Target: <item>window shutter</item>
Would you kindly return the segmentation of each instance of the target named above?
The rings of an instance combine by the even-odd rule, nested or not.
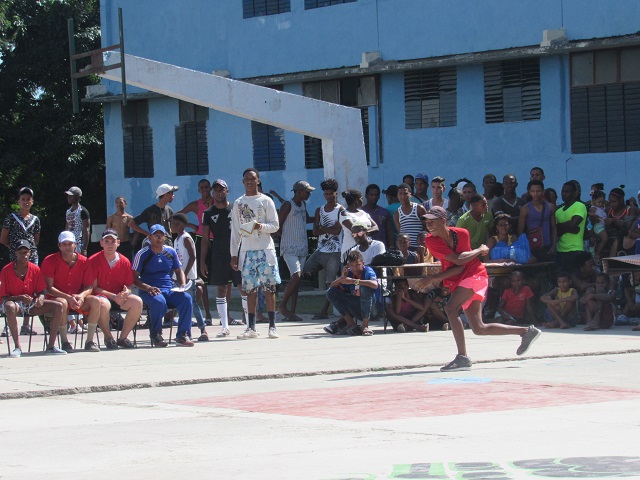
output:
[[[455,67],[446,69],[425,70],[405,72],[405,128],[410,129],[456,126],[457,122],[457,76]]]

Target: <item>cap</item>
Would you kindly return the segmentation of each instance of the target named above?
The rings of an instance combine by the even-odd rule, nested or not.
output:
[[[160,231],[161,231],[166,237],[167,233],[165,229],[162,225],[158,224],[154,224],[150,229],[150,233],[152,236],[155,232]]]
[[[315,190],[314,186],[313,188],[307,181],[301,180],[295,183],[292,190],[295,191],[302,190],[306,190],[307,192],[311,192]]]
[[[26,187],[22,187],[19,192],[19,195],[26,193],[30,194],[33,198],[34,194],[34,193],[32,189],[28,187],[24,186]]]
[[[14,251],[18,251],[22,248],[26,248],[30,250],[31,250],[32,247],[31,242],[25,239],[21,239],[16,243],[14,247]]]
[[[429,183],[429,178],[427,174],[423,173],[418,173],[415,175],[415,179],[421,179],[425,181],[427,183]]]
[[[228,186],[226,182],[224,180],[220,179],[216,179],[213,183],[212,186],[219,185],[228,190]]]
[[[172,220],[176,220],[181,222],[186,225],[187,223],[188,225],[188,220],[187,216],[183,213],[175,213],[171,218]]]
[[[366,230],[367,230],[369,226],[366,222],[360,221],[356,221],[352,223],[352,228],[355,227],[360,227],[365,229]]]
[[[69,242],[76,243],[76,238],[74,233],[70,231],[64,231],[59,234],[58,239],[58,243],[61,244],[59,243]]]
[[[156,190],[156,194],[157,198],[158,198],[168,193],[177,191],[179,188],[178,186],[174,186],[167,184],[161,184]]]
[[[465,181],[461,181],[455,186],[460,190],[462,190],[467,184],[467,182]]]
[[[82,191],[79,187],[73,186],[64,193],[68,195],[82,197]]]
[[[385,194],[393,196],[396,196],[397,194],[398,189],[397,185],[389,185],[387,188],[382,190],[382,193]]]
[[[113,229],[106,229],[103,233],[101,238],[110,237],[111,237],[117,240],[119,238],[118,235],[117,231]]]
[[[442,207],[438,206],[435,206],[428,210],[426,214],[422,215],[422,218],[434,220],[432,219],[447,219],[447,214],[446,210]]]

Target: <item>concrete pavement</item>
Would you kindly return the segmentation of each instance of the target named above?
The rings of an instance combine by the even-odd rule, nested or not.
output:
[[[372,324],[375,334],[371,337],[343,337],[326,335],[322,329],[325,324],[310,320],[311,315],[303,315],[304,323],[278,323],[279,339],[267,339],[267,325],[258,324],[262,338],[242,341],[234,338],[245,328],[240,326],[231,327],[232,337],[216,340],[217,326],[207,328],[211,339],[209,343],[196,343],[194,348],[170,347],[162,349],[149,347],[147,330],[139,331],[140,346],[134,350],[103,351],[99,353],[87,353],[80,350],[66,356],[48,356],[41,353],[26,354],[20,359],[7,358],[5,345],[0,346],[4,354],[0,360],[0,399],[61,395],[177,385],[288,377],[298,377],[337,373],[398,370],[441,366],[454,358],[455,346],[451,332],[435,331],[427,333],[395,333],[390,329],[384,335],[381,322]],[[613,329],[587,333],[580,329],[544,331],[525,357],[516,357],[515,352],[520,340],[517,336],[491,337],[476,337],[470,330],[466,332],[468,353],[475,365],[503,361],[516,363],[527,359],[598,355],[617,353],[640,352],[640,332],[632,332],[629,327],[617,327]],[[35,345],[38,351],[42,338],[38,335]],[[197,338],[197,328],[192,331]]]

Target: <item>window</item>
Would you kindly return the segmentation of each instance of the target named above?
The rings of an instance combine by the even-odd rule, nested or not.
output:
[[[290,0],[243,0],[243,19],[269,15],[273,15],[283,13],[290,12]]]
[[[305,10],[313,9],[318,8],[334,5],[348,3],[353,3],[358,0],[305,0]]]
[[[457,76],[455,68],[438,69],[413,71],[407,71],[404,76],[405,96],[405,129],[413,129],[457,126]]]
[[[494,123],[515,122],[533,120],[539,120],[541,114],[540,73],[539,58],[485,63],[484,69],[485,119],[486,123]]]
[[[377,90],[376,77],[372,76],[365,77],[351,77],[342,79],[307,83],[303,85],[303,95],[312,98],[342,105],[360,108],[365,146],[367,166],[370,162],[369,129],[368,106],[377,106]],[[305,168],[311,169],[316,168],[323,168],[322,141],[314,137],[304,136],[305,158]]]
[[[286,168],[285,151],[285,143],[284,130],[270,125],[252,121],[252,131],[253,151],[254,167],[259,171],[283,170]]]
[[[635,151],[640,151],[640,47],[576,53],[571,55],[571,137],[573,153],[589,153]]]
[[[180,124],[175,127],[176,153],[176,172],[178,176],[191,175],[209,175],[208,150],[206,124],[209,112],[208,108],[181,101],[179,103],[179,118]]]
[[[153,152],[153,141],[152,130],[149,125],[148,114],[148,102],[145,100],[129,101],[127,106],[122,106],[122,117],[125,178],[150,178],[154,176]]]

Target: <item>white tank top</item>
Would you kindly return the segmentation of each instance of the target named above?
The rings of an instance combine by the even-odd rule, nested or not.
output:
[[[174,248],[182,265],[182,269],[184,270],[190,258],[189,253],[186,248],[185,242],[192,242],[194,249],[195,254],[195,245],[191,237],[188,233],[184,232],[180,237],[179,237],[174,240]],[[188,280],[195,280],[197,277],[197,258],[193,263],[193,264],[189,272],[185,271],[185,275]]]

